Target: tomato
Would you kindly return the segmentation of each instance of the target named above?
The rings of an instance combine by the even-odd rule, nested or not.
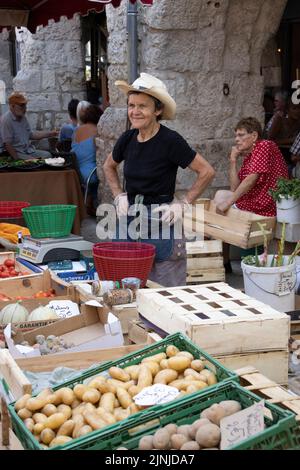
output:
[[[10,270],[9,272],[9,276],[12,277],[18,276],[20,274],[18,272],[14,270]]]
[[[9,273],[7,272],[0,272],[0,278],[8,278],[9,277]]]
[[[7,259],[4,261],[4,265],[9,268],[10,267],[14,267],[15,265],[15,261],[11,259]]]
[[[6,269],[4,265],[1,264],[0,267],[0,272],[2,272]]]

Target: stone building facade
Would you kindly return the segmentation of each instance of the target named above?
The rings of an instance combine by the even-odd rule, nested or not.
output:
[[[252,115],[263,121],[262,101],[264,85],[280,85],[280,70],[278,59],[274,53],[274,36],[278,28],[287,0],[154,0],[152,8],[138,6],[139,38],[139,69],[155,75],[163,80],[177,103],[177,115],[175,120],[166,124],[184,136],[191,146],[201,153],[216,168],[216,177],[206,195],[210,196],[218,189],[228,185],[227,167],[227,155],[232,142],[234,126],[241,117]],[[81,40],[80,19],[76,16],[71,20],[63,19],[44,28],[40,28],[36,34],[24,33],[21,44],[22,68],[14,79],[13,88],[26,92],[29,98],[28,114],[33,128],[50,128],[67,119],[66,106],[71,97],[84,98],[84,61]],[[102,201],[110,200],[110,195],[102,174],[102,164],[118,137],[126,128],[126,100],[114,85],[116,79],[127,79],[126,8],[124,1],[119,9],[106,6],[108,37],[108,71],[110,102],[111,106],[105,110],[98,127],[99,131],[97,163]],[[192,171],[178,171],[178,190],[189,186],[193,179]],[[6,39],[0,35],[0,79],[7,71],[6,56],[2,46]]]

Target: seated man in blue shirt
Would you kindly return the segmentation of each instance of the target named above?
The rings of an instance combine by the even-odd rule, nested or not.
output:
[[[29,123],[25,115],[26,114],[27,98],[21,93],[17,92],[13,92],[8,99],[9,109],[2,117],[1,124],[1,140],[2,150],[6,150],[12,158],[24,160],[38,158],[47,158],[51,157],[51,153],[43,150],[37,150],[30,142],[30,140],[39,140],[57,135],[57,131],[32,131]]]

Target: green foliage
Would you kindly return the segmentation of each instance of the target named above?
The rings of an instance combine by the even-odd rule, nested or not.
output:
[[[300,199],[300,180],[295,178],[296,179],[291,179],[279,178],[277,181],[277,185],[275,189],[270,189],[269,192],[274,200],[280,203],[281,197],[288,199],[288,197],[292,197],[295,199]]]

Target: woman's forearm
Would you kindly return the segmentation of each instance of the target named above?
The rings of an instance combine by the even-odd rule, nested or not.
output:
[[[238,199],[252,189],[255,185],[259,177],[259,174],[251,174],[246,177],[234,191],[234,193],[232,199],[232,203],[234,203],[238,201]]]
[[[238,176],[237,166],[236,162],[230,162],[229,174],[230,188],[231,191],[235,191],[238,187],[240,184],[240,180]]]
[[[106,180],[112,192],[114,198],[119,194],[123,192],[120,182],[117,170],[117,165],[112,158],[112,157],[111,153],[106,160],[103,166],[103,168]]]

